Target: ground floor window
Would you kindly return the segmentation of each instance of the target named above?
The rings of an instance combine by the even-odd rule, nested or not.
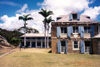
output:
[[[79,50],[79,42],[75,40],[74,42],[73,40],[73,50]]]

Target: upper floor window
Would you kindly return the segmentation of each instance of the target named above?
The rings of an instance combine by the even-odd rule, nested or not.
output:
[[[86,33],[90,33],[90,27],[84,27],[84,32]]]
[[[73,33],[78,33],[78,27],[74,26],[76,27],[73,27]]]
[[[75,20],[79,21],[77,20],[80,20],[80,15],[77,13],[71,13],[69,17],[69,21]]]
[[[61,33],[67,33],[67,27],[61,27]]]
[[[55,18],[58,20],[62,18],[60,17]]]
[[[77,20],[77,14],[72,14],[73,20]]]

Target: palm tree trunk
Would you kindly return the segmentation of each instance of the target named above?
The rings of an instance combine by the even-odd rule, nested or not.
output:
[[[48,26],[47,29],[47,48],[49,48],[49,25],[46,26]]]
[[[44,34],[45,36],[45,49],[46,47],[46,24],[44,24],[45,30]]]
[[[26,46],[26,35],[24,38],[24,50]],[[25,22],[24,25],[25,29],[25,33],[24,36],[26,33],[26,21],[24,21]]]

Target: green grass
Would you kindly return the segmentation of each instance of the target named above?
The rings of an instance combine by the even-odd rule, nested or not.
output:
[[[79,54],[66,54],[68,55],[62,54],[56,54],[40,52],[41,53],[37,52],[37,53],[33,51],[34,52],[28,52],[28,51],[26,52],[27,49],[24,50],[26,51],[22,50],[23,51],[18,51],[8,55],[1,58],[0,59],[0,67],[100,67],[100,55],[93,55]],[[42,51],[41,49],[40,51]]]

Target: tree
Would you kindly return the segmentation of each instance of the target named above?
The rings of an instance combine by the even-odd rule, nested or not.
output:
[[[27,33],[26,30],[27,30],[26,27],[27,29],[26,25],[27,25],[26,21],[31,20],[33,20],[33,18],[28,16],[31,14],[29,14],[27,15],[19,16],[19,20],[23,20],[24,22],[25,33]],[[26,37],[24,37],[24,49],[26,45]]]
[[[26,27],[26,33],[39,33],[39,31],[37,29],[29,27]],[[25,29],[25,27],[21,27],[17,30],[20,32],[24,33]]]
[[[31,20],[33,20],[33,18],[28,16],[30,16],[30,14],[27,15],[19,16],[19,20],[23,20],[24,22],[25,34],[26,32],[26,25],[27,25],[26,21]]]
[[[18,46],[19,42],[20,44],[20,39],[16,38],[17,37],[13,37],[11,38],[11,42],[14,46]]]
[[[52,11],[48,11],[45,9],[40,9],[42,10],[38,13],[41,14],[44,18],[44,22],[43,20],[45,31],[44,36],[45,34],[45,49],[46,47],[46,36],[47,24],[48,26],[47,20],[48,16],[52,15],[54,13]]]
[[[47,47],[49,47],[49,41],[48,43],[49,37],[48,38],[49,30],[50,25],[49,27],[50,22],[55,21],[53,20],[52,20],[51,16],[47,18],[45,18],[43,22],[46,22],[47,24]]]
[[[36,29],[32,28],[27,28],[27,33],[38,33],[40,32]]]

